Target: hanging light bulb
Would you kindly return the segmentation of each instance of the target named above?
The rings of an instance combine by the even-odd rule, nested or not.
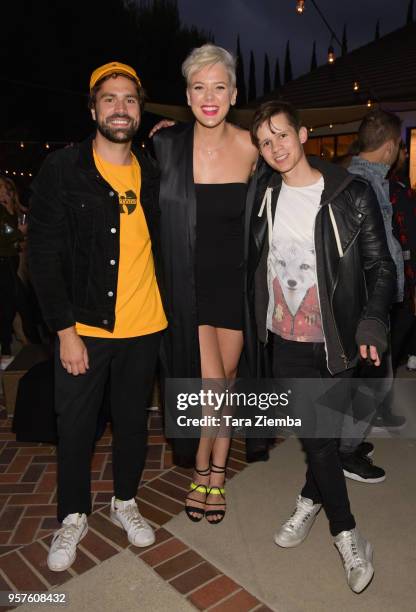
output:
[[[311,132],[313,132],[313,127],[310,127],[309,130]]]
[[[354,81],[353,85],[353,89],[355,92],[359,91],[359,83],[356,81]]]
[[[50,147],[50,146],[47,142],[45,145],[46,150],[47,149],[51,148]]]
[[[371,108],[372,104],[372,103],[371,99],[368,99],[367,103],[367,107],[370,108]]]
[[[297,0],[296,7],[296,12],[301,15],[304,12],[305,8],[305,0]]]
[[[333,64],[334,63],[336,58],[334,48],[331,43],[330,46],[328,48],[328,53],[327,60],[329,64]]]
[[[20,148],[22,148],[23,149],[25,145],[24,144],[23,142],[20,142]]]
[[[329,124],[329,128],[332,129],[333,128],[333,124],[331,124],[333,123]]]

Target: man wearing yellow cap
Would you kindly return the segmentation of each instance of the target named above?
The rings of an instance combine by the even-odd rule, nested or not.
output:
[[[154,542],[153,530],[139,513],[135,498],[145,460],[147,431],[146,408],[152,388],[161,332],[167,325],[157,282],[157,265],[158,173],[145,151],[132,148],[132,140],[140,124],[144,95],[140,80],[132,67],[113,61],[95,70],[91,75],[89,108],[97,129],[94,136],[77,145],[56,151],[47,158],[34,182],[29,225],[29,253],[32,277],[45,320],[58,337],[55,361],[55,400],[59,441],[58,446],[58,520],[62,521],[62,528],[55,533],[48,556],[48,567],[55,572],[65,570],[74,562],[78,543],[87,532],[87,515],[91,512],[90,467],[96,423],[106,384],[110,382],[113,435],[113,467],[114,489],[110,513],[111,520],[126,531],[129,541],[136,546],[148,546]]]

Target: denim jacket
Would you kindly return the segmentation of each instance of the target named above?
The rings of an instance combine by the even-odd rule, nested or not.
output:
[[[115,191],[98,173],[93,159],[92,137],[81,143],[55,151],[47,157],[31,187],[32,193],[29,217],[28,249],[31,277],[45,321],[53,332],[73,326],[76,321],[110,331],[114,330],[116,296],[118,280],[120,210],[114,203]],[[151,240],[157,278],[163,296],[159,266],[159,209],[158,204],[159,182],[159,170],[143,149],[133,150],[141,167],[141,183],[140,200],[145,216]]]
[[[396,266],[397,276],[397,280],[395,302],[402,302],[404,294],[404,264],[401,246],[393,234],[392,225],[393,209],[390,201],[389,182],[386,176],[389,170],[389,166],[381,163],[370,162],[357,156],[353,156],[348,170],[353,174],[358,174],[370,182],[376,194],[382,214],[385,227],[388,247],[392,258]]]

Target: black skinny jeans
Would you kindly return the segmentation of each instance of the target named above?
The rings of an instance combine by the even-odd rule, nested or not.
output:
[[[355,526],[355,521],[351,512],[345,480],[339,456],[337,438],[320,438],[306,437],[300,439],[307,458],[307,464],[306,481],[301,493],[303,497],[311,499],[314,503],[322,504],[329,521],[330,532],[334,536],[345,530],[352,530]],[[327,378],[331,376],[327,368],[324,344],[287,341],[273,334],[274,341],[273,354],[273,374],[275,378]],[[339,375],[345,378],[353,376],[353,370],[349,370]],[[347,397],[339,397],[337,403],[338,411],[341,403],[349,401]],[[342,386],[341,395],[346,388]]]
[[[151,395],[160,343],[160,332],[138,337],[122,339],[106,339],[87,337],[82,338],[87,348],[89,357],[89,369],[86,374],[75,376],[66,372],[59,359],[59,341],[55,353],[55,407],[57,415],[58,443],[58,520],[62,521],[69,513],[91,513],[91,491],[90,474],[93,446],[97,425],[97,419],[102,403],[106,382],[110,379],[111,412],[113,436],[113,465],[114,495],[121,500],[128,500],[135,497],[145,463],[147,443],[147,417],[146,408]]]

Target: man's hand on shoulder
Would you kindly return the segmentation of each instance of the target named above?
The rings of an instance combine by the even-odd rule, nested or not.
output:
[[[85,374],[89,367],[88,353],[85,345],[81,337],[78,335],[74,326],[58,331],[58,335],[60,342],[60,358],[62,365],[67,372],[75,376],[81,374]]]
[[[153,127],[149,133],[148,137],[151,138],[160,130],[166,128],[176,125],[176,122],[172,120],[164,119],[160,121],[154,126]]]

